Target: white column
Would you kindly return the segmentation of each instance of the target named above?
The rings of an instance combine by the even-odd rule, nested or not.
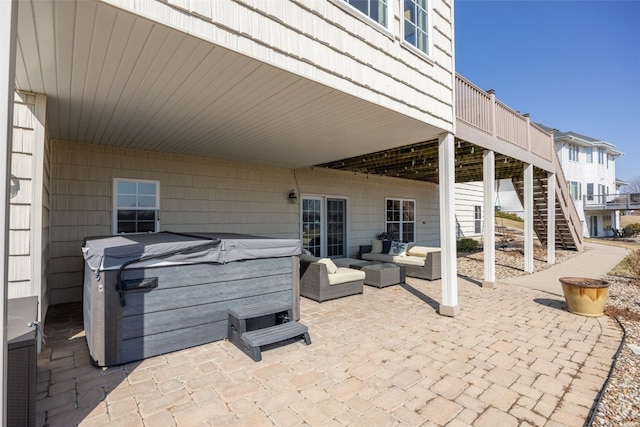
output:
[[[0,366],[2,378],[0,390],[0,408],[2,416],[1,425],[5,426],[7,422],[6,402],[7,388],[7,308],[8,259],[9,247],[8,241],[9,231],[9,194],[13,125],[13,114],[15,71],[15,59],[17,12],[18,5],[16,0],[0,0],[0,142],[2,146],[0,150],[0,166],[3,170],[0,174],[0,198],[3,206],[0,210],[0,259],[0,278],[2,282],[0,286],[0,324],[2,332],[2,350],[0,354]]]
[[[439,136],[439,191],[440,213],[441,257],[442,276],[441,280],[442,288],[442,301],[439,307],[439,313],[448,316],[454,316],[459,314],[457,282],[456,237],[455,202],[455,139],[453,134],[447,133]]]
[[[483,249],[484,257],[484,274],[483,287],[494,288],[496,284],[495,271],[495,175],[495,152],[490,150],[483,151],[483,170],[484,218],[483,237],[484,245]]]
[[[534,269],[533,258],[533,202],[533,170],[534,166],[530,164],[524,164],[524,245],[524,271],[527,273],[533,273]]]
[[[555,236],[556,216],[555,218],[556,210],[556,173],[548,173],[547,196],[547,249],[547,263],[551,265],[555,263]]]

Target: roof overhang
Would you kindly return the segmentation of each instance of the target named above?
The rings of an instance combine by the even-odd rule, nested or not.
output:
[[[424,122],[273,66],[98,1],[42,1],[19,1],[16,89],[47,95],[47,129],[52,140],[64,140],[150,151],[251,162],[291,168],[313,165],[398,147],[436,138],[443,131]]]

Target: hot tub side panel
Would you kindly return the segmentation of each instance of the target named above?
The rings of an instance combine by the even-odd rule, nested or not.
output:
[[[117,293],[105,291],[114,286],[114,282],[109,283],[109,272],[101,272],[97,274],[85,265],[83,293],[83,320],[86,338],[92,362],[99,366],[107,366],[114,363],[116,350],[114,344],[121,325],[122,316]]]
[[[125,270],[122,276],[124,282],[134,283],[144,281],[157,283],[157,287],[124,292],[125,306],[120,308],[115,271],[106,271],[105,302],[105,312],[121,313],[117,316],[105,316],[105,322],[111,323],[104,331],[104,366],[124,363],[227,338],[228,308],[265,301],[275,301],[293,304],[292,294],[294,278],[292,257],[283,257],[232,262],[225,264],[199,264]],[[117,309],[110,310],[106,303],[107,299],[112,304],[117,305]],[[93,343],[100,339],[92,330]],[[112,327],[115,333],[108,333]],[[101,344],[94,344],[97,350]]]

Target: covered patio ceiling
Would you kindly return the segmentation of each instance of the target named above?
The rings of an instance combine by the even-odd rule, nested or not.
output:
[[[404,178],[435,183],[439,183],[438,160],[438,139],[417,143],[395,148],[318,165],[320,167],[374,175]],[[468,142],[456,139],[455,158],[455,183],[474,182],[483,181],[483,149]],[[521,176],[523,169],[522,162],[496,152],[495,157],[495,179],[510,179],[514,176]]]
[[[52,139],[134,149],[257,163],[289,168],[309,166],[413,144],[435,138],[443,131],[423,122],[308,79],[98,1],[66,1],[41,0],[19,2],[16,80],[16,89],[47,95],[47,130]]]

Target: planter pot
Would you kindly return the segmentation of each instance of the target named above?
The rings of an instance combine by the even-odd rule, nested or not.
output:
[[[570,312],[575,314],[594,317],[603,315],[609,285],[608,282],[598,279],[575,277],[565,277],[559,279],[562,285],[563,291],[568,308]]]

